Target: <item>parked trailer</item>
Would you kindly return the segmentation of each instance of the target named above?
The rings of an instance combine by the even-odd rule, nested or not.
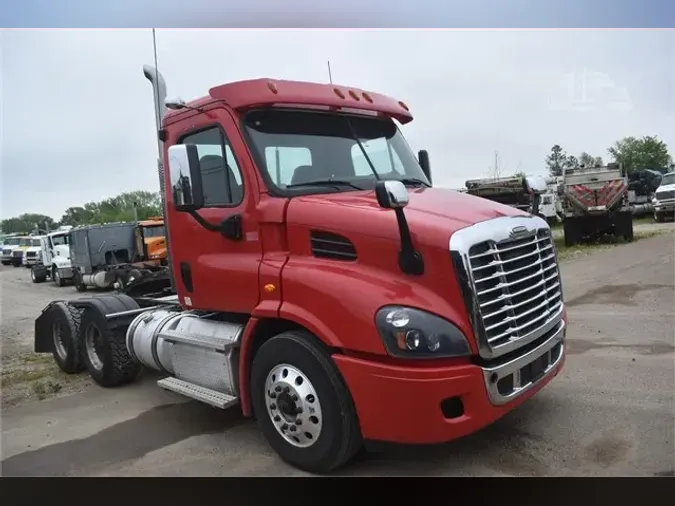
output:
[[[610,164],[604,167],[582,168],[564,171],[561,192],[564,216],[563,222],[565,242],[567,246],[596,240],[604,235],[615,235],[629,241],[633,241],[633,217],[628,199],[627,182],[620,164]]]
[[[159,164],[174,294],[167,297],[119,294],[50,303],[35,322],[35,351],[52,354],[64,372],[87,370],[98,385],[109,387],[133,382],[142,366],[161,372],[160,387],[223,409],[239,406],[245,416],[254,416],[271,447],[290,464],[311,472],[326,473],[347,463],[366,439],[407,443],[439,443],[473,433],[503,416],[538,392],[562,369],[565,356],[566,315],[555,248],[549,225],[539,217],[463,193],[430,187],[428,156],[414,156],[393,120],[406,124],[413,118],[405,104],[389,97],[343,86],[261,79],[212,87],[207,97],[191,102],[165,101],[164,81],[154,67],[143,70],[154,86],[156,104],[168,104],[173,110],[156,109],[162,159]],[[278,148],[309,153],[306,164],[295,167],[289,184],[275,183],[274,168],[264,157]],[[362,139],[378,139],[390,156],[369,156]],[[354,157],[362,154],[371,174],[356,174]],[[208,170],[212,183],[205,187],[201,169]],[[200,159],[197,144],[207,152]]]
[[[467,193],[519,209],[528,213],[539,216],[543,219],[548,219],[540,212],[541,197],[547,190],[546,180],[539,176],[514,175],[506,177],[474,179],[465,181]]]

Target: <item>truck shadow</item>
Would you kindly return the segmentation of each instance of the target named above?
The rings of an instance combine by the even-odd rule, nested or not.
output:
[[[75,474],[80,470],[90,472],[95,469],[111,464],[138,459],[151,452],[195,436],[222,432],[244,421],[239,410],[219,410],[195,401],[190,401],[157,406],[144,412],[132,419],[113,425],[85,438],[58,443],[12,456],[1,462],[3,476],[64,476]]]
[[[536,412],[548,409],[548,400],[538,398],[531,400],[500,420],[478,432],[448,443],[436,445],[399,445],[375,442],[366,442],[366,450],[360,452],[351,464],[332,474],[340,476],[363,475],[378,476],[468,476],[501,474],[519,476],[544,476],[551,473],[553,463],[549,457],[553,449],[551,444],[544,437],[529,432],[523,428],[530,415],[535,418]]]

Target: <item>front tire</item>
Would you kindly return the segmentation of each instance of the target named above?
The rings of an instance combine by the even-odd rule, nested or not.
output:
[[[303,331],[289,331],[274,337],[263,344],[254,358],[251,373],[251,392],[253,408],[260,428],[270,445],[285,461],[298,468],[313,473],[327,473],[347,463],[361,447],[361,435],[355,408],[350,394],[339,372],[324,347],[313,335]]]
[[[60,275],[57,267],[53,265],[52,270],[52,274],[51,272],[52,279],[57,286],[61,287],[65,286],[65,281]]]
[[[41,283],[45,281],[47,277],[47,271],[44,267],[35,265],[31,267],[31,279],[33,283]]]

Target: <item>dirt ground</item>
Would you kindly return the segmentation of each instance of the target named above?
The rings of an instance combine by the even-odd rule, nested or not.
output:
[[[563,373],[534,398],[492,426],[463,440],[429,449],[403,448],[374,453],[346,468],[342,474],[371,475],[604,475],[673,476],[675,422],[673,418],[675,287],[675,225],[671,222],[663,224],[636,224],[637,242],[562,254],[561,268],[569,317],[568,359]],[[58,288],[50,282],[34,286],[25,268],[0,267],[2,294],[0,333],[2,340],[2,475],[152,475],[175,476],[200,475],[303,475],[280,461],[267,445],[254,423],[231,411],[221,412],[157,389],[151,375],[126,388],[108,390],[92,385],[86,374],[68,376],[60,373],[50,357],[32,354],[33,321],[48,301],[80,297],[73,287]]]

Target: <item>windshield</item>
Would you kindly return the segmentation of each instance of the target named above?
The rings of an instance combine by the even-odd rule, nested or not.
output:
[[[29,238],[21,238],[19,244],[21,246],[30,246],[31,244],[31,239]]]
[[[40,239],[32,239],[30,245],[34,247],[40,247]]]
[[[50,238],[53,246],[65,245],[69,244],[69,235],[67,234],[62,234],[64,235],[59,235],[51,236]]]
[[[153,226],[143,227],[143,238],[156,237],[161,237],[165,236],[165,229],[163,225],[159,225],[157,226]]]
[[[7,240],[6,244],[9,245],[15,246],[20,244],[20,238],[12,238]]]
[[[424,185],[428,182],[409,146],[392,120],[386,119],[300,111],[278,110],[259,110],[249,113],[245,118],[245,125],[259,167],[267,173],[267,180],[283,192],[292,194],[302,189],[305,194],[309,188],[315,193],[330,191],[353,191],[357,189],[373,189],[377,179],[420,180]],[[314,181],[326,181],[330,180],[340,181],[347,184],[337,185],[325,184],[309,185]],[[301,184],[303,188],[292,188]]]
[[[675,184],[675,173],[670,173],[663,176],[661,181],[661,185],[668,185]]]

